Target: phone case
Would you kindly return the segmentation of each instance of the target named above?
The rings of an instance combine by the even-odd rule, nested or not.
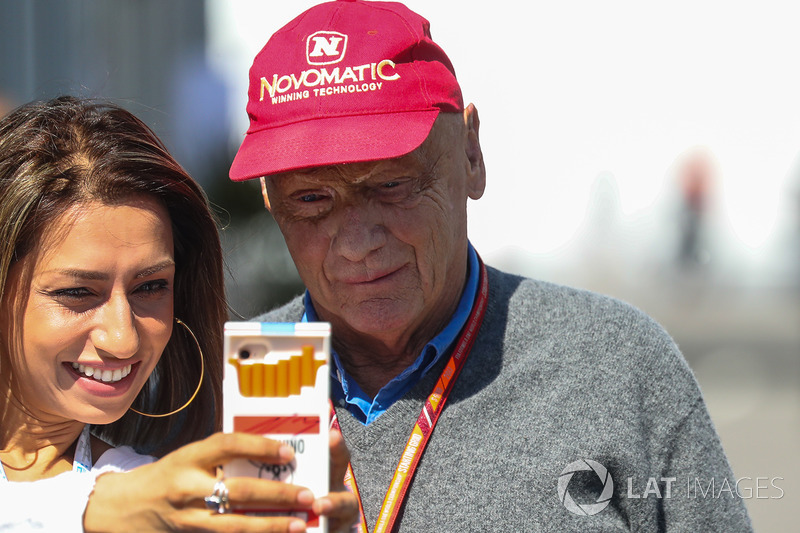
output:
[[[288,465],[272,465],[238,458],[223,466],[225,477],[249,476],[281,481],[307,487],[318,497],[329,493],[329,387],[330,325],[325,323],[226,322],[224,332],[223,428],[225,432],[244,432],[262,435],[290,444],[295,449],[295,459]],[[326,518],[299,509],[285,510],[252,508],[235,510],[242,513],[256,515],[291,515],[306,520],[309,532],[327,532]]]

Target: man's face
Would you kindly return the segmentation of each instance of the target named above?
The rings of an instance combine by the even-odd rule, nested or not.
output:
[[[266,191],[271,211],[282,232],[300,275],[311,295],[317,312],[322,320],[330,321],[339,335],[369,336],[387,344],[414,343],[419,336],[432,336],[445,325],[456,306],[465,280],[467,249],[466,201],[468,197],[476,199],[482,195],[485,179],[477,136],[477,115],[473,120],[471,106],[466,114],[441,114],[424,144],[410,154],[394,159],[317,168],[280,174],[266,179]]]

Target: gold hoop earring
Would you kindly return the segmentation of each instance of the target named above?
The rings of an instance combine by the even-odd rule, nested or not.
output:
[[[204,356],[198,339],[188,325],[176,317],[175,319],[176,323],[182,325],[189,333],[194,340],[198,348],[200,354],[201,366],[201,373],[199,382],[193,394],[185,404],[178,408],[170,412],[163,414],[151,414],[142,412],[137,410],[132,407],[128,408],[133,412],[146,417],[157,418],[167,417],[177,413],[189,406],[196,397],[200,390],[203,382],[204,372]]]

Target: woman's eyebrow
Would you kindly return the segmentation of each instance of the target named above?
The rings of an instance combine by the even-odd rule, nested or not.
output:
[[[93,281],[103,281],[108,280],[110,276],[105,272],[89,270],[77,268],[65,268],[61,269],[55,269],[48,272],[53,272],[65,276],[77,279],[81,279]],[[167,259],[146,268],[136,273],[135,278],[143,278],[175,266],[175,262],[171,259]]]
[[[56,273],[61,275],[78,279],[82,279],[94,281],[101,281],[109,279],[109,275],[103,272],[74,268],[66,268],[62,269],[55,269],[44,273]]]
[[[175,262],[171,259],[167,259],[149,267],[137,273],[136,278],[146,277],[164,270],[171,268],[175,266]]]

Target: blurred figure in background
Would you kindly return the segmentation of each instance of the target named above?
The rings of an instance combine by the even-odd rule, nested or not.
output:
[[[680,232],[678,254],[678,262],[681,267],[692,267],[705,264],[710,260],[710,254],[706,241],[708,217],[708,213],[716,175],[715,165],[711,152],[701,148],[694,148],[682,156],[679,164],[677,177],[680,196],[680,208],[679,222]]]

